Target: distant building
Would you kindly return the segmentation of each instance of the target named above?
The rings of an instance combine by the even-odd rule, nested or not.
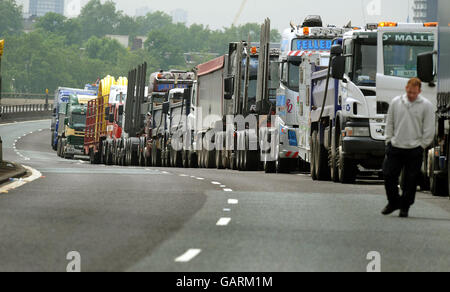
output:
[[[171,15],[174,23],[185,23],[185,25],[188,21],[188,12],[182,9],[176,9],[171,12]]]
[[[437,0],[414,0],[414,4],[413,8],[414,14],[413,20],[417,23],[432,22],[436,22],[437,20]]]
[[[136,9],[135,16],[138,17],[145,16],[149,13],[151,13],[154,11],[151,9],[147,6],[146,6],[144,7],[143,7]]]
[[[35,16],[40,17],[50,12],[58,13],[59,14],[64,15],[64,1],[66,0],[30,0],[29,5],[29,13],[31,16]]]

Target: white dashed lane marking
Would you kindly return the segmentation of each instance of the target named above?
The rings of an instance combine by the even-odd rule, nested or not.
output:
[[[228,204],[232,205],[236,205],[240,202],[236,199],[229,199],[228,202]]]
[[[220,218],[218,222],[215,224],[218,226],[226,226],[230,223],[231,219],[232,218]]]
[[[186,263],[190,261],[201,253],[201,249],[189,249],[189,250],[179,257],[175,259],[175,262],[184,263]]]
[[[222,190],[226,191],[224,192],[233,192],[233,190],[231,189],[226,188]]]

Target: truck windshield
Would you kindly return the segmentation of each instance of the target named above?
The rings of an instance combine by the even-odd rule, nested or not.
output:
[[[72,117],[72,123],[75,128],[84,128],[86,123],[86,115],[78,114],[73,114]]]
[[[288,87],[293,90],[296,91],[299,89],[299,72],[300,62],[289,62],[288,65]]]
[[[354,58],[354,67],[353,82],[358,86],[376,86],[377,58],[377,48],[376,39],[372,40],[368,40],[358,41],[355,43]]]
[[[400,32],[396,33],[384,33],[383,38],[384,66],[384,75],[405,78],[410,78],[417,77],[417,55],[423,53],[433,51],[434,45],[434,33],[411,33]]]

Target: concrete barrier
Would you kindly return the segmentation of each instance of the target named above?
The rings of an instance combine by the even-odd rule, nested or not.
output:
[[[53,106],[52,104],[28,104],[26,105],[0,105],[0,123],[8,122],[13,121],[19,121],[30,120],[52,118]]]

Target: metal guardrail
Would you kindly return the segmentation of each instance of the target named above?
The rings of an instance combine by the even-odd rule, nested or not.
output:
[[[44,118],[50,118],[53,111],[53,104],[28,104],[24,105],[0,105],[0,122],[6,121],[19,120],[30,120]]]
[[[53,105],[51,104],[29,104],[25,105],[0,105],[0,114],[22,113],[33,112],[53,111]]]

